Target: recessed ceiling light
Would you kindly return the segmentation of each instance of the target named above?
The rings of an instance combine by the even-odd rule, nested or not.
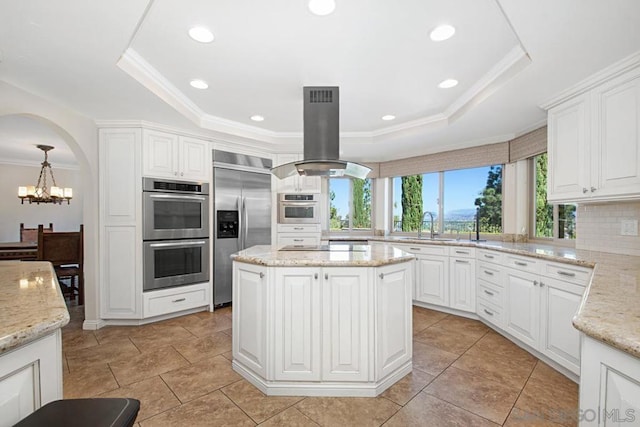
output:
[[[458,81],[454,79],[447,79],[443,81],[437,86],[440,88],[446,89],[454,87],[458,84]]]
[[[251,120],[258,122],[261,122],[265,120],[265,118],[263,116],[259,115],[253,115],[252,117],[251,115]]]
[[[444,24],[446,25],[441,25],[437,27],[431,31],[430,36],[431,40],[436,41],[443,41],[448,39],[455,34],[455,29],[453,26]]]
[[[393,115],[384,115],[383,117],[382,115],[382,120],[389,121],[394,120],[396,117]]]
[[[313,14],[321,16],[327,15],[331,13],[335,10],[336,5],[335,0],[310,0],[308,4],[309,9]]]
[[[195,80],[191,80],[190,85],[195,88],[200,89],[206,89],[208,88],[208,84],[204,81],[199,79],[193,79]]]
[[[208,43],[213,41],[214,37],[211,31],[204,27],[197,26],[190,29],[188,33],[191,38],[199,42],[204,43]]]

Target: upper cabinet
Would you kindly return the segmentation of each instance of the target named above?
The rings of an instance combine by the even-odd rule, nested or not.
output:
[[[548,182],[548,200],[555,202],[598,202],[640,198],[640,65],[628,71],[595,86],[579,95],[554,105],[548,112],[548,149],[549,159]]]
[[[146,176],[195,181],[208,181],[210,165],[209,158],[209,145],[207,141],[151,130],[143,130],[143,175]]]
[[[277,180],[277,192],[282,193],[321,193],[321,178],[319,177],[294,176],[285,179]],[[277,157],[277,161],[276,165],[293,162],[302,159],[302,155],[293,153],[295,154],[279,154]]]

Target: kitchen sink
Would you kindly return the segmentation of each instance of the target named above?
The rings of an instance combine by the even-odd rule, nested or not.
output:
[[[413,240],[426,241],[443,242],[450,241],[454,241],[457,239],[449,238],[441,238],[437,237],[433,238],[427,237],[422,237],[402,236],[398,236],[400,237],[395,237],[395,239],[406,240]]]

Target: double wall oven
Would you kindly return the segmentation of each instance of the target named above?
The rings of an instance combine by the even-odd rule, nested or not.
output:
[[[207,183],[162,180],[153,178],[143,178],[143,290],[148,291],[209,281],[209,187]]]

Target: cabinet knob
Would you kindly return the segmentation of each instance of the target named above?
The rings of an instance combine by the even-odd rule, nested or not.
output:
[[[174,176],[177,176],[178,174],[177,170],[175,173],[174,171]]]
[[[180,175],[183,176],[184,176],[184,172],[181,172]]]
[[[533,285],[536,286],[538,285],[538,281],[536,280],[537,281],[533,281]]]
[[[265,273],[261,272],[260,271],[259,276],[261,279],[264,278],[264,274]]]
[[[596,188],[592,186],[590,189],[591,192],[595,192],[596,190]]]
[[[325,273],[324,275],[324,279],[327,280],[328,280],[328,273]]]
[[[583,194],[587,193],[588,191],[588,189],[583,187],[582,192],[583,190]]]
[[[315,273],[314,275],[314,279],[316,279],[317,281],[318,277],[318,273]]]
[[[542,282],[538,283],[540,284],[540,287],[544,287],[546,285]]]
[[[380,273],[379,276],[380,279],[384,279],[384,273]]]

